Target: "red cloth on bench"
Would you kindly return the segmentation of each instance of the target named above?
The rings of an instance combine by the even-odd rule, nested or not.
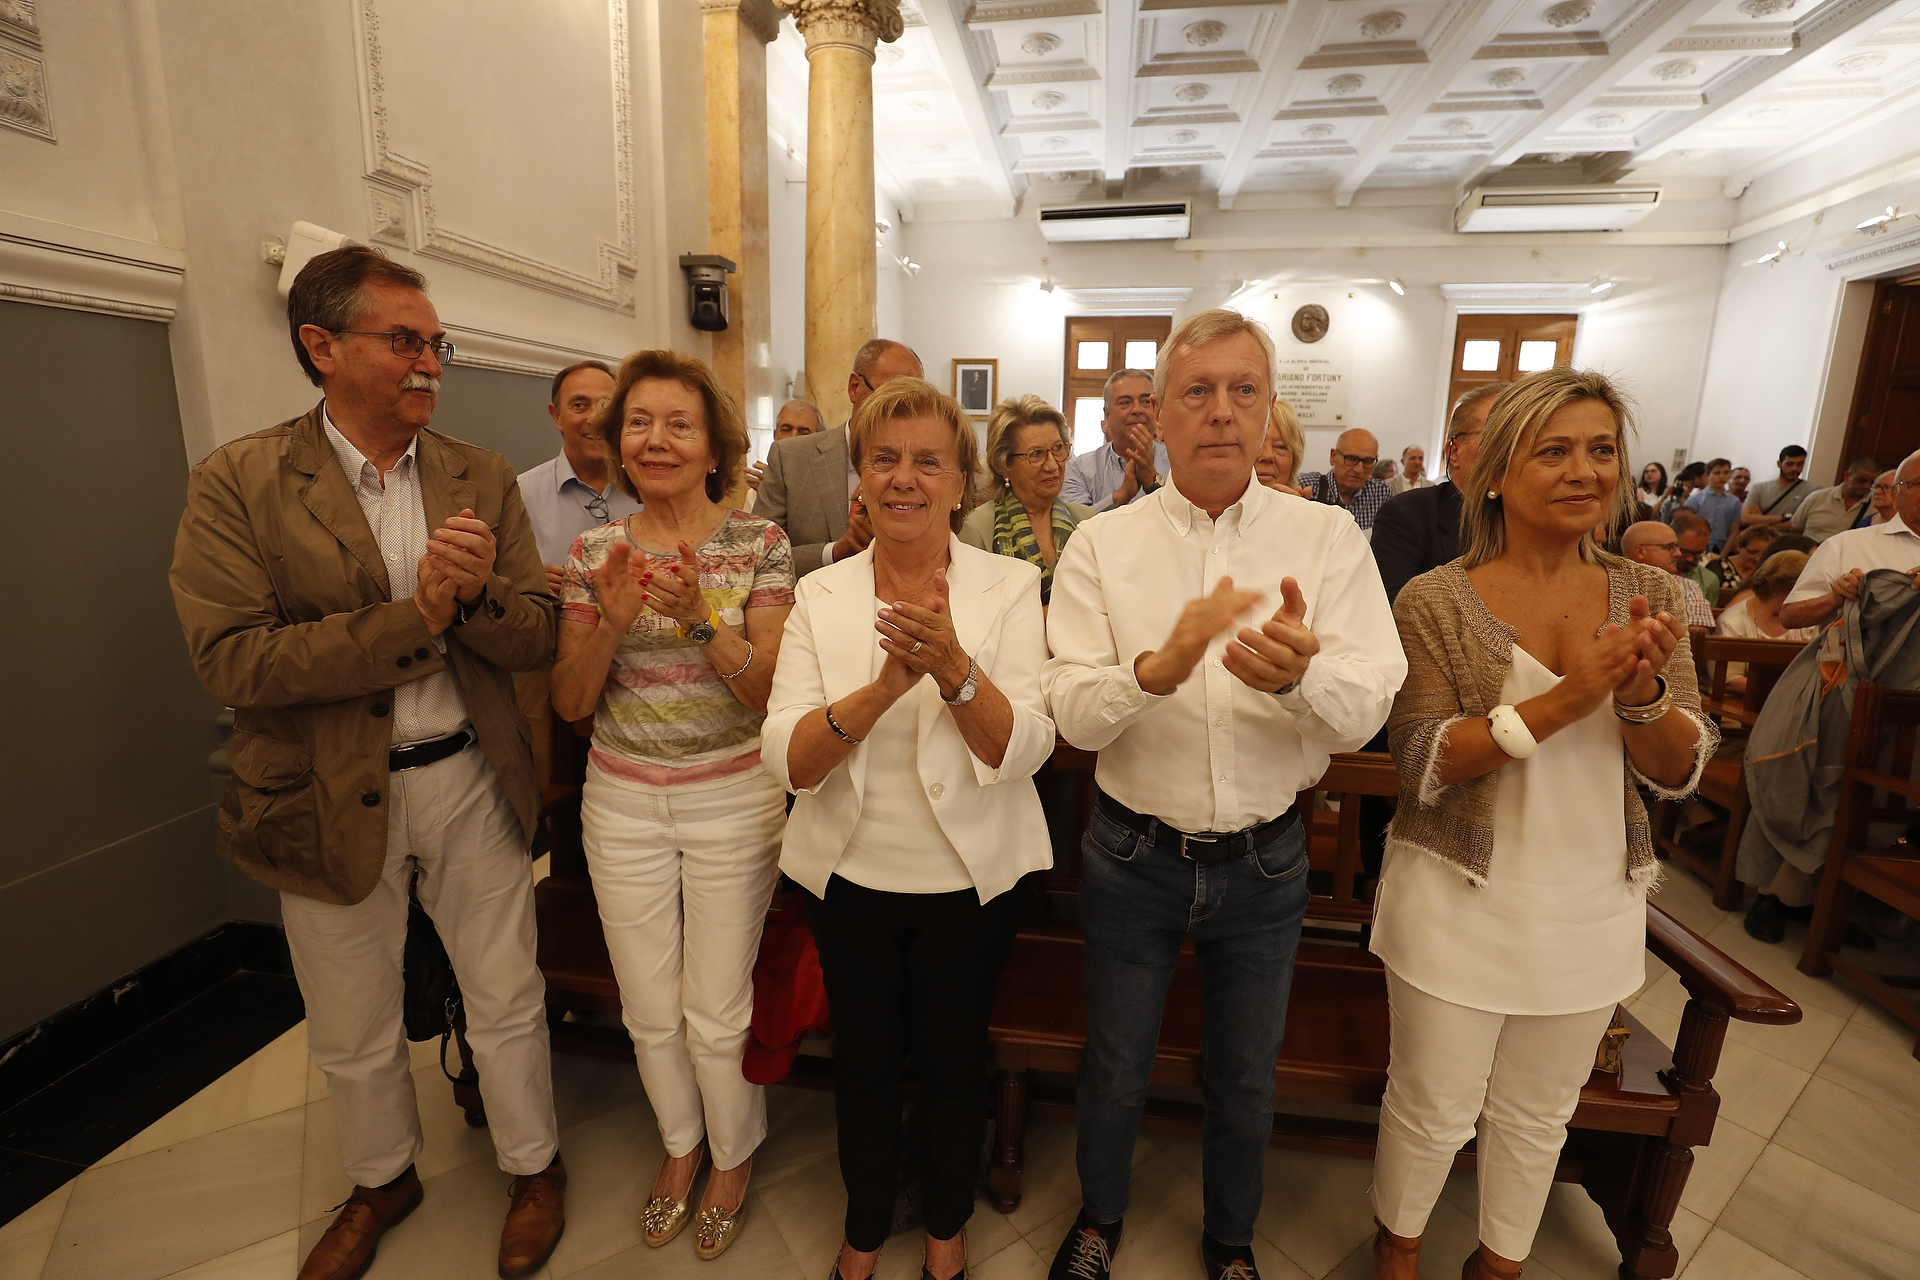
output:
[[[796,894],[791,902],[782,904],[777,900],[766,921],[753,975],[754,1003],[750,1037],[743,1058],[743,1076],[755,1084],[768,1085],[786,1078],[806,1031],[831,1034],[831,1024],[823,977],[811,931]]]

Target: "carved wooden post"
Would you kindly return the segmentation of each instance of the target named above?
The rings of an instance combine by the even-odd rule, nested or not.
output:
[[[1717,1116],[1719,1096],[1710,1083],[1719,1063],[1729,1020],[1726,1013],[1691,997],[1687,1002],[1674,1049],[1674,1066],[1660,1073],[1661,1080],[1679,1097],[1679,1109],[1666,1139],[1648,1139],[1644,1145],[1634,1180],[1634,1193],[1625,1228],[1620,1234],[1623,1274],[1652,1279],[1673,1276],[1679,1258],[1669,1229],[1694,1162],[1692,1147],[1709,1141]]]

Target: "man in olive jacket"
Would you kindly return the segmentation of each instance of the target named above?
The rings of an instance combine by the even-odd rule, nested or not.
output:
[[[315,1062],[327,1076],[350,1197],[303,1265],[301,1280],[343,1280],[365,1269],[383,1231],[418,1204],[423,1190],[412,1165],[422,1146],[402,1019],[402,958],[411,881],[447,947],[465,998],[469,1034],[500,1168],[513,1175],[499,1274],[528,1275],[544,1264],[563,1226],[565,1172],[558,1155],[542,979],[535,964],[533,895],[528,855],[540,794],[510,674],[542,665],[554,649],[556,611],[512,470],[500,456],[428,430],[443,362],[452,356],[420,275],[362,246],[318,255],[298,275],[287,304],[294,351],[325,399],[305,415],[222,446],[193,470],[170,579],[192,657],[208,690],[235,710],[229,780],[218,814],[218,852],[251,877],[278,890]]]

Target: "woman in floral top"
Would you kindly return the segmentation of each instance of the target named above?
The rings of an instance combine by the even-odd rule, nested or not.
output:
[[[644,1240],[662,1246],[693,1217],[701,1257],[719,1256],[738,1229],[754,1152],[767,1131],[763,1090],[745,1081],[740,1068],[752,1012],[751,974],[773,885],[785,813],[783,788],[760,766],[760,737],[777,651],[795,591],[790,543],[779,527],[718,501],[741,475],[749,443],[739,412],[700,361],[668,351],[640,351],[627,359],[596,424],[613,462],[612,479],[644,505],[640,513],[581,535],[566,563],[553,701],[561,716],[595,719],[582,807],[583,841],[630,1035],[667,1154],[643,1215]],[[708,1155],[714,1167],[697,1214],[688,1213],[692,1184]]]

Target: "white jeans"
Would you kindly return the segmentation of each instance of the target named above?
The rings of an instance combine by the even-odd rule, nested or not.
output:
[[[774,883],[785,815],[784,792],[761,766],[716,785],[661,789],[612,779],[590,766],[582,799],[583,842],[612,965],[621,991],[624,1023],[635,1045],[639,1071],[669,1156],[684,1156],[706,1137],[715,1169],[734,1169],[751,1156],[766,1134],[765,1090],[745,1080],[741,1070],[753,1007],[752,972]]]
[[[1499,1256],[1518,1261],[1528,1257],[1571,1118],[1615,1007],[1553,1016],[1502,1015],[1448,1003],[1413,987],[1388,969],[1391,1027],[1389,1080],[1382,1106],[1372,1196],[1377,1219],[1398,1237],[1420,1237],[1460,1147],[1478,1131],[1479,1240]]]
[[[468,1034],[500,1169],[518,1175],[544,1170],[557,1153],[544,982],[535,962],[535,922],[530,860],[516,814],[483,751],[473,746],[436,764],[392,774],[386,858],[381,880],[363,902],[345,907],[283,892],[282,913],[298,984],[306,1003],[310,1055],[328,1079],[344,1170],[358,1185],[377,1186],[398,1177],[418,1156],[422,1140],[402,1019],[402,963],[411,873],[419,868],[418,895],[449,953],[464,1000]]]

